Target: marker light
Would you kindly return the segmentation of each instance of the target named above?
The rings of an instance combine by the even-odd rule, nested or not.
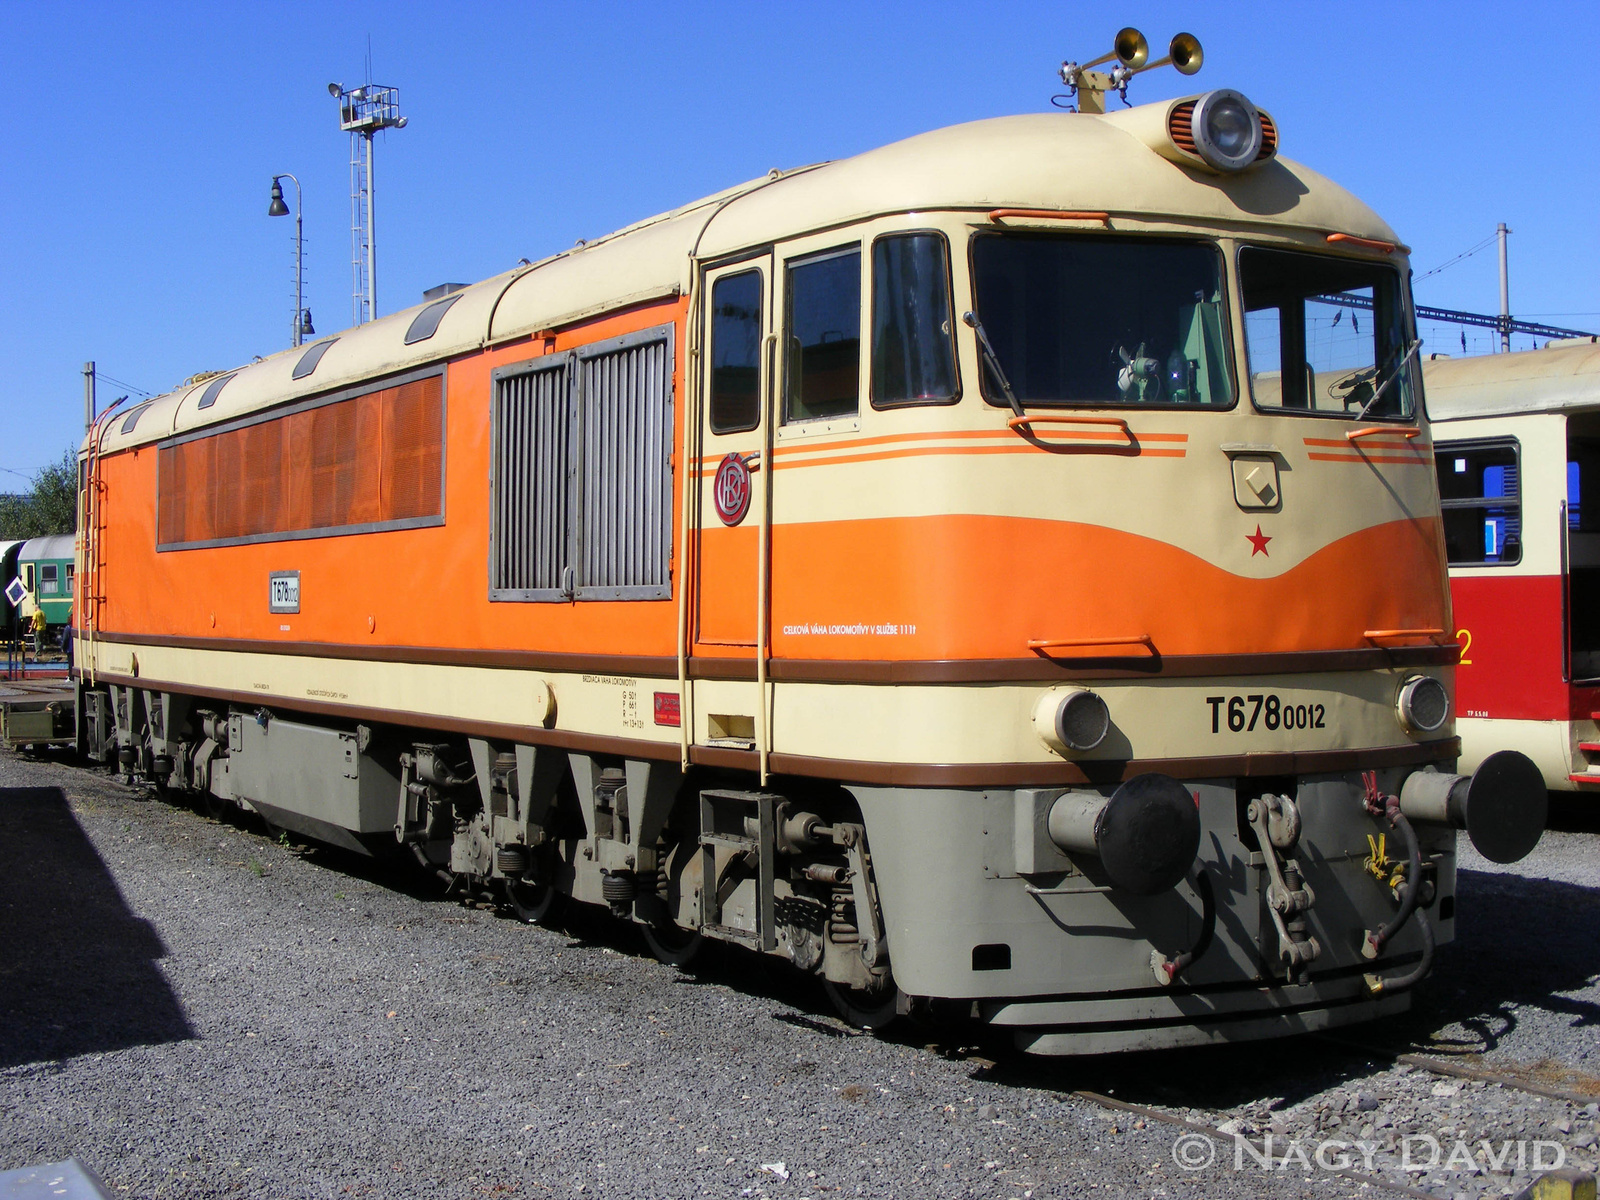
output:
[[[1082,753],[1093,750],[1103,742],[1109,731],[1110,723],[1109,712],[1104,700],[1094,692],[1081,689],[1063,689],[1046,692],[1036,705],[1034,716],[1035,727],[1046,742],[1055,749]]]
[[[1447,689],[1436,679],[1420,675],[1408,678],[1400,689],[1396,705],[1401,722],[1411,731],[1419,733],[1433,733],[1444,725],[1450,714],[1450,702]]]

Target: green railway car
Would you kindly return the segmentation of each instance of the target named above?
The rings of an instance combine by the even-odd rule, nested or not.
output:
[[[75,536],[70,534],[31,539],[23,544],[18,559],[18,573],[27,594],[19,608],[21,618],[30,619],[35,607],[43,610],[47,624],[56,629],[69,623],[73,605],[75,584]]]

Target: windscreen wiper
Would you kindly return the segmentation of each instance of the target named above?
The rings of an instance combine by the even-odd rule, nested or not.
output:
[[[982,324],[973,311],[968,311],[963,314],[963,322],[976,332],[985,363],[993,374],[1006,399],[1016,416],[1022,417],[1027,415],[1014,393]]]
[[[1422,343],[1420,338],[1412,341],[1400,361],[1384,379],[1381,385],[1375,389],[1371,398],[1366,402],[1355,416],[1355,420],[1364,419],[1368,411],[1376,405],[1390,386],[1399,376],[1411,359],[1416,355]]]

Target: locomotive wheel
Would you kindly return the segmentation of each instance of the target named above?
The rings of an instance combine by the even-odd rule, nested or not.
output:
[[[564,906],[564,894],[555,887],[526,880],[516,880],[506,879],[503,889],[508,903],[519,920],[529,924],[551,925],[557,920]]]
[[[830,1001],[843,1019],[853,1027],[873,1032],[882,1031],[898,1018],[898,989],[890,978],[882,989],[870,990],[846,986],[826,979],[824,985]]]
[[[654,956],[663,964],[677,968],[686,967],[698,956],[704,945],[704,938],[699,932],[686,929],[674,923],[669,922],[662,924],[642,923],[640,929],[646,943]]]

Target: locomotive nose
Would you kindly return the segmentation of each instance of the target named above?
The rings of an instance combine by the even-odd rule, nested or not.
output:
[[[1466,830],[1475,848],[1488,860],[1499,863],[1517,862],[1533,850],[1543,834],[1548,814],[1548,794],[1540,770],[1527,756],[1515,751],[1499,751],[1487,757],[1471,777],[1419,770],[1406,778],[1400,791],[1400,811],[1411,820],[1438,822]]]
[[[1067,792],[1051,807],[1047,825],[1049,836],[1062,850],[1094,854],[1099,858],[1112,885],[1139,895],[1153,895],[1174,887],[1186,876],[1199,850],[1201,829],[1196,800],[1176,779],[1151,772],[1123,782],[1109,799],[1092,793]]]

